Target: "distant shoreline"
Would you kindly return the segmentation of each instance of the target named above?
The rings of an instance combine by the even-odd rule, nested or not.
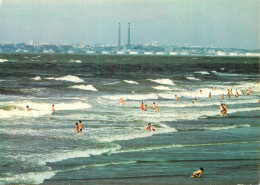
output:
[[[42,55],[46,59],[53,60],[54,58],[58,62],[63,62],[67,60],[75,61],[79,60],[84,63],[104,63],[136,63],[140,62],[149,64],[156,63],[173,63],[171,62],[180,63],[216,63],[214,62],[221,63],[244,63],[242,64],[251,63],[259,63],[260,57],[252,56],[203,56],[195,55],[197,56],[191,55],[180,56],[174,55],[125,55],[111,54],[107,55],[101,54],[60,54],[32,53],[0,53],[0,59],[4,59],[12,61],[28,62],[29,57],[31,62],[42,62],[37,59],[36,56],[40,58]],[[223,60],[214,60],[220,58]],[[181,60],[185,57],[185,61]],[[203,59],[205,60],[198,60]]]

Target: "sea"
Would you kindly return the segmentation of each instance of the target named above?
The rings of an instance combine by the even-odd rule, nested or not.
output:
[[[0,184],[208,184],[260,184],[260,105],[259,100],[260,87],[259,58],[255,57],[158,56],[105,55],[30,54],[0,54]],[[202,167],[204,171],[200,178],[191,178],[192,173]],[[75,123],[80,121],[84,124],[82,133],[75,132]],[[227,114],[222,116],[219,111],[221,102],[227,106]],[[147,111],[140,110],[141,101],[149,107]],[[155,131],[147,131],[146,127],[150,122]],[[159,113],[152,109],[153,102],[159,107]],[[227,89],[232,90],[231,98],[227,98]],[[250,87],[251,95],[245,94]],[[122,97],[124,105],[118,104]],[[25,109],[27,105],[30,109],[29,113]],[[236,88],[239,96],[235,97]],[[55,110],[51,111],[53,103]],[[220,98],[224,93],[224,100]],[[175,95],[179,97],[175,102]],[[207,97],[211,92],[211,98]],[[193,103],[194,98],[197,102]]]

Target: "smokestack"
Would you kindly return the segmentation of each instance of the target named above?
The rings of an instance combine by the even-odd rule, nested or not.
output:
[[[130,49],[130,23],[128,23],[128,43],[127,45]]]
[[[118,34],[118,47],[120,50],[121,46],[121,30],[120,23],[119,21]]]

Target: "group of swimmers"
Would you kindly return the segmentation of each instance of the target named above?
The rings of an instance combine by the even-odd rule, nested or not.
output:
[[[141,106],[140,104],[141,110],[146,111],[148,110],[148,106],[146,104],[145,106],[143,102],[141,102]],[[153,101],[152,110],[156,110],[154,111],[159,112],[159,107],[154,103],[156,102],[154,102]]]
[[[28,113],[31,109],[30,110],[29,105],[27,105],[25,109]],[[51,109],[52,111],[56,110],[54,108],[54,104],[52,104]],[[17,108],[15,107],[14,107],[15,109]]]
[[[83,125],[80,119],[78,124],[78,122],[75,123],[76,127],[75,132],[78,133],[82,133]]]

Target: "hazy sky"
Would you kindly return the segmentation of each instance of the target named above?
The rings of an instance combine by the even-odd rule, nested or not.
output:
[[[117,44],[118,32],[118,23],[121,22],[121,39],[124,44],[127,42],[127,23],[131,22],[131,44],[135,44],[139,41],[142,44],[157,41],[161,45],[170,43],[176,45],[203,46],[223,47],[246,48],[260,48],[259,43],[259,18],[260,0],[2,0],[2,4],[0,8],[0,42],[31,42],[69,43],[92,44],[100,43]]]

